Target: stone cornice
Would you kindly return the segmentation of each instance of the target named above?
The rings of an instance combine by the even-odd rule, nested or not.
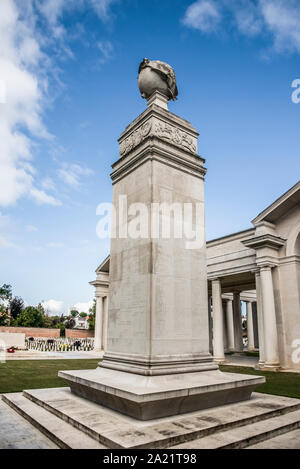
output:
[[[203,179],[206,173],[206,168],[203,167],[203,159],[196,155],[184,151],[178,152],[177,149],[172,149],[172,145],[168,144],[168,149],[165,149],[156,138],[151,138],[151,141],[148,140],[144,148],[133,156],[129,158],[129,156],[118,160],[112,166],[114,170],[111,174],[111,178],[114,184],[139,166],[150,160],[159,162],[170,166],[179,170]]]
[[[285,245],[286,241],[286,239],[282,238],[281,237],[269,234],[264,234],[266,235],[259,236],[255,236],[252,238],[245,240],[241,241],[246,247],[251,248],[256,250],[262,248],[269,247],[267,248],[272,248],[278,250],[283,246]]]
[[[176,125],[182,130],[192,134],[194,137],[198,137],[199,135],[196,129],[186,120],[169,111],[163,109],[159,106],[154,104],[150,106],[131,123],[127,126],[125,130],[121,135],[118,140],[120,142],[150,117],[158,117],[171,124]]]
[[[272,221],[273,222],[282,215],[282,212],[286,213],[290,209],[298,203],[299,203],[300,193],[300,180],[295,185],[280,197],[263,211],[251,222],[256,226],[260,222],[264,220]]]
[[[96,278],[96,280],[89,282],[89,284],[97,288],[98,287],[105,288],[109,288],[109,280],[105,281],[101,280],[97,280]]]

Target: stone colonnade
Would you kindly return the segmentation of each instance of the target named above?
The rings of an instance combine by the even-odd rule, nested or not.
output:
[[[236,291],[231,294],[222,294],[222,278],[215,278],[211,279],[211,292],[209,315],[212,313],[212,350],[216,363],[223,363],[225,360],[225,352],[243,352],[241,301],[246,302],[248,347],[248,351],[253,351],[259,347],[259,367],[269,369],[275,370],[279,368],[278,338],[275,307],[275,300],[271,265],[266,264],[261,266],[255,273],[256,289],[256,296],[248,297],[246,292],[242,293]]]

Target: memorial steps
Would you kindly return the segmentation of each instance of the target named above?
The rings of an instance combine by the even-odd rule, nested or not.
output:
[[[53,389],[30,390],[19,393],[10,393],[2,396],[3,401],[17,412],[61,448],[80,449],[122,449],[145,448],[202,449],[245,448],[300,428],[300,401],[296,399],[254,393],[251,399],[247,401],[180,415],[147,421],[139,421],[72,394],[68,388],[51,388]]]

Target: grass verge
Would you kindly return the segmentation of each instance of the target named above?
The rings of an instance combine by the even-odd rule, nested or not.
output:
[[[5,363],[0,363],[0,393],[19,392],[25,389],[35,389],[67,386],[66,382],[57,376],[59,370],[95,369],[100,359],[61,359],[57,360],[53,360],[10,360]]]
[[[247,374],[251,375],[266,376],[266,383],[259,386],[255,389],[255,392],[260,392],[262,393],[283,396],[300,399],[300,373],[279,372],[275,372],[255,370],[250,367],[244,367],[225,365],[220,366],[221,371],[233,373]]]
[[[95,369],[100,359],[77,359],[57,360],[12,360],[0,365],[0,393],[20,392],[26,389],[35,389],[67,386],[66,382],[57,376],[59,370]],[[257,371],[250,367],[244,367],[224,365],[219,368],[225,372],[265,376],[267,380],[265,384],[261,385],[256,388],[256,392],[296,398],[300,399],[300,374],[296,373]]]

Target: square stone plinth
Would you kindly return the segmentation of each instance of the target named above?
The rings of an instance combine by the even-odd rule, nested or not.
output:
[[[145,376],[113,370],[99,368],[95,370],[60,371],[59,376],[68,382],[72,392],[107,407],[140,420],[147,420],[190,412],[245,400],[249,399],[254,389],[265,382],[264,377],[227,373],[223,373],[218,369],[213,371],[156,376]]]

